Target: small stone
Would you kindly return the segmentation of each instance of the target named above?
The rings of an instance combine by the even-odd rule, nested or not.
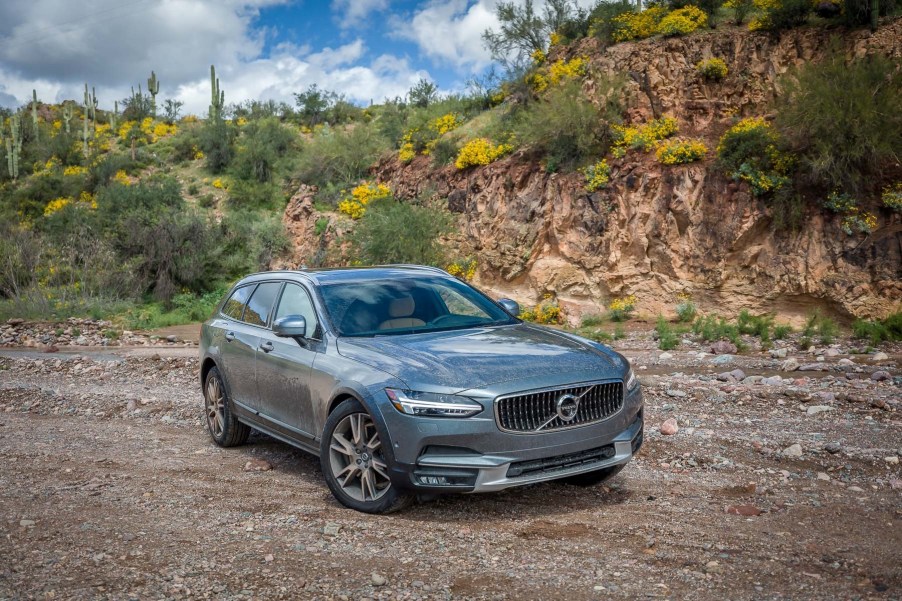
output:
[[[781,371],[790,372],[795,371],[799,369],[800,365],[795,359],[791,358],[784,361],[781,365]]]
[[[54,345],[50,345],[43,350],[44,353],[54,353],[59,352],[60,349],[56,346]]]
[[[712,353],[717,355],[734,354],[738,351],[736,345],[731,342],[723,340],[719,340],[711,345],[710,350]]]
[[[823,391],[815,393],[815,396],[820,400],[825,403],[831,403],[835,401],[835,396],[832,392]]]
[[[734,506],[730,506],[726,508],[726,513],[736,515],[747,517],[753,517],[761,515],[762,511],[758,508],[752,505],[736,505]]]
[[[835,454],[839,453],[842,449],[841,445],[835,442],[831,442],[824,445],[824,450],[831,454]]]
[[[341,526],[337,523],[329,522],[324,526],[323,530],[323,534],[327,536],[336,536],[339,534]]]
[[[24,319],[20,318],[12,318],[8,320],[7,319],[7,324],[13,326],[22,325],[20,324],[24,323]]]
[[[271,554],[267,554],[266,556],[265,554],[264,561],[266,562],[270,562],[274,561],[274,556]]]
[[[897,456],[888,456],[884,458],[885,462],[892,465],[896,465],[899,464],[899,457]]]
[[[34,526],[37,523],[33,520],[27,519],[21,519],[19,523],[21,527],[29,528]]]
[[[890,406],[883,399],[875,398],[870,401],[870,406],[876,408],[888,411],[890,410]]]
[[[711,360],[713,364],[718,365],[726,365],[732,362],[735,358],[730,354],[723,354],[715,357]]]
[[[850,486],[846,489],[850,492],[852,492],[861,493],[865,491],[861,488],[853,485],[854,486]]]
[[[838,365],[843,366],[853,366],[856,364],[855,363],[852,359],[848,358],[843,358],[838,361]]]
[[[800,457],[804,454],[801,446],[799,443],[795,443],[784,449],[783,448],[782,454],[787,457]]]
[[[829,348],[824,351],[824,356],[829,357],[834,357],[838,356],[841,352],[837,349],[833,348]]]
[[[731,376],[736,380],[734,381],[740,381],[744,379],[745,379],[746,375],[744,371],[740,369],[736,369],[729,372]]]
[[[822,355],[820,355],[816,357],[816,361],[819,362],[825,362],[825,357]]]
[[[659,431],[663,435],[675,435],[678,431],[678,426],[677,422],[675,418],[670,418],[661,424]]]
[[[673,354],[672,354],[668,352],[663,352],[665,353],[661,353],[658,357],[659,360],[668,360],[673,358]]]
[[[872,373],[870,377],[871,380],[879,382],[882,381],[889,380],[892,376],[886,371],[880,370]]]
[[[784,348],[780,348],[776,349],[770,349],[770,356],[773,358],[786,358],[788,353],[788,349]]]
[[[669,396],[675,398],[685,398],[688,394],[684,391],[676,389],[668,389],[664,392]]]
[[[166,337],[166,341],[172,343],[178,342],[179,340],[178,336],[174,335],[169,335]]]
[[[825,412],[832,411],[833,409],[832,407],[824,405],[815,405],[809,406],[806,410],[806,415],[811,416]]]
[[[137,405],[134,399],[130,399],[127,403],[126,407],[126,411],[130,412],[134,411],[137,407]]]
[[[878,352],[871,356],[871,360],[874,362],[886,361],[889,360],[889,356],[886,353],[882,352]]]
[[[764,385],[780,385],[783,383],[783,379],[779,376],[773,376],[767,377],[762,379],[761,383]]]
[[[809,364],[805,364],[798,367],[799,371],[827,371],[827,366],[819,363],[811,363]]]
[[[372,573],[371,580],[373,585],[379,587],[383,586],[387,583],[387,579],[383,576],[377,573]]]
[[[259,472],[272,470],[273,466],[266,460],[257,458],[253,458],[246,462],[244,466],[244,471],[251,472]]]
[[[88,345],[88,342],[87,338],[83,336],[80,336],[76,339],[75,344],[79,346],[84,346]]]
[[[760,384],[763,379],[763,376],[757,375],[751,375],[753,376],[748,376],[743,379],[741,383],[747,385],[751,385]]]

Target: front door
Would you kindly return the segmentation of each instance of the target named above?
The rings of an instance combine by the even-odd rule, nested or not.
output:
[[[289,315],[302,315],[307,323],[306,337],[298,340],[278,337],[268,330],[261,334],[261,340],[257,356],[257,393],[260,401],[259,410],[262,415],[282,425],[287,426],[312,439],[318,434],[314,430],[314,414],[310,399],[309,386],[310,375],[321,344],[321,330],[308,292],[300,284],[286,283],[273,317],[273,321]]]

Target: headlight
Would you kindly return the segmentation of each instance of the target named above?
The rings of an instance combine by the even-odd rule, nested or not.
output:
[[[410,415],[430,417],[469,417],[482,411],[483,406],[468,398],[456,395],[411,391],[386,388],[386,394],[393,405],[398,411]]]
[[[630,368],[625,379],[625,386],[627,391],[631,391],[636,388],[640,384],[634,373],[631,367]]]

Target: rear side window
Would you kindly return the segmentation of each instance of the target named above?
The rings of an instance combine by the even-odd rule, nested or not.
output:
[[[281,286],[281,282],[267,282],[259,285],[247,304],[243,320],[247,323],[254,325],[264,326],[266,323],[275,299]]]
[[[222,313],[227,316],[237,320],[241,320],[248,299],[255,287],[251,286],[246,286],[236,289],[223,306]]]

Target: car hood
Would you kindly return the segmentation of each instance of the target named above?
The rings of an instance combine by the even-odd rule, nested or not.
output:
[[[542,374],[558,375],[570,372],[598,372],[598,378],[621,376],[623,362],[616,353],[591,342],[553,330],[525,324],[509,326],[366,338],[342,338],[337,341],[338,351],[341,355],[386,372],[400,379],[413,389],[443,388],[461,391],[513,380],[532,378]]]

